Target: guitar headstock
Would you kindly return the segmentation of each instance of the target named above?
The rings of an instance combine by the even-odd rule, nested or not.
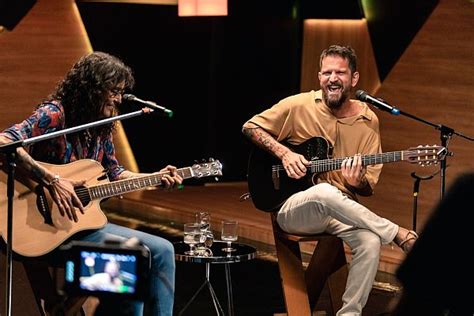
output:
[[[423,166],[434,164],[437,164],[441,160],[445,159],[447,154],[447,150],[444,146],[432,145],[433,146],[428,145],[424,146],[420,145],[416,147],[412,147],[404,153],[405,157],[403,158],[411,163],[417,163]]]
[[[207,162],[197,163],[192,166],[193,175],[196,179],[197,178],[212,176],[222,176],[222,164],[218,161],[220,160],[215,160],[211,157]]]

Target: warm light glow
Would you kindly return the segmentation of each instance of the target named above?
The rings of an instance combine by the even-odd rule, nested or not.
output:
[[[178,0],[178,15],[181,16],[227,16],[227,0]]]
[[[84,25],[78,8],[76,3],[72,1],[71,6],[72,4],[72,11],[73,11],[76,18],[76,23],[80,30],[80,38],[82,41],[86,51],[88,53],[92,52],[93,50],[91,43]]]
[[[178,1],[179,0],[80,0],[80,2],[91,2],[112,3],[122,3],[141,4],[147,4],[168,5],[177,5]]]
[[[352,27],[359,28],[365,26],[367,22],[364,18],[360,19],[307,19],[304,20],[305,26],[314,27],[325,27],[323,28],[332,27]]]

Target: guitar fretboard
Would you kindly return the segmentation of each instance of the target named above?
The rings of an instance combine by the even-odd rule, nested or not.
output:
[[[393,152],[389,152],[378,154],[363,155],[361,158],[363,166],[395,162],[402,160],[404,155],[404,151],[397,151]],[[341,168],[343,160],[350,157],[344,157],[340,158],[328,159],[312,161],[310,167],[310,171],[313,173],[323,172],[342,169]]]
[[[384,153],[376,154],[365,155],[361,157],[363,166],[371,165],[394,162],[398,161],[403,160],[407,153],[407,151],[396,151],[392,152],[388,152]],[[341,169],[342,164],[343,160],[351,157],[343,157],[341,158],[327,159],[317,160],[311,161],[309,168],[310,173],[317,173],[324,172]],[[275,165],[271,168],[274,172],[278,172],[284,170],[284,167],[281,165]]]
[[[87,188],[87,190],[91,199],[98,199],[110,197],[122,194],[139,190],[143,188],[157,186],[162,183],[162,179],[164,175],[169,174],[169,172],[164,172],[160,173],[156,173],[149,175],[132,178],[128,179],[120,180],[105,184],[94,186]],[[193,172],[191,167],[177,169],[177,173],[184,179],[193,177]]]

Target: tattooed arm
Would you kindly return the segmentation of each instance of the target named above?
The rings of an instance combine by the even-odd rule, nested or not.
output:
[[[46,185],[54,201],[57,205],[62,216],[67,215],[70,220],[78,221],[78,220],[75,208],[78,208],[84,214],[84,209],[74,190],[74,186],[83,185],[85,181],[73,181],[65,178],[61,178],[40,164],[29,155],[26,150],[22,148],[17,148],[17,160],[18,166],[24,170],[32,179],[39,183]],[[11,140],[0,134],[0,144],[6,144],[11,142]]]
[[[22,168],[29,174],[33,177],[36,182],[42,182],[45,184],[47,184],[54,180],[55,175],[51,172],[36,162],[22,147],[17,149],[17,160],[18,166]],[[4,136],[0,135],[0,145],[6,144],[11,142],[11,140]]]
[[[292,151],[287,147],[280,143],[270,134],[260,127],[252,127],[254,128],[243,127],[242,132],[248,138],[255,144],[261,148],[269,152],[281,160],[284,167],[289,177],[297,179],[303,177],[306,173],[306,167],[309,163],[303,156]]]

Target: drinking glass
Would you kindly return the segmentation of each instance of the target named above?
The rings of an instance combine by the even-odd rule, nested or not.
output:
[[[227,247],[223,248],[222,250],[229,253],[236,250],[230,246],[232,242],[237,240],[238,238],[238,233],[237,235],[238,227],[238,222],[233,220],[224,220],[223,222],[222,220],[221,240],[226,241],[227,243]]]
[[[195,245],[200,242],[201,242],[201,238],[202,234],[201,235],[200,225],[197,223],[185,223],[184,226],[184,243],[188,244],[190,246],[190,250],[185,252],[186,255],[195,255]]]

